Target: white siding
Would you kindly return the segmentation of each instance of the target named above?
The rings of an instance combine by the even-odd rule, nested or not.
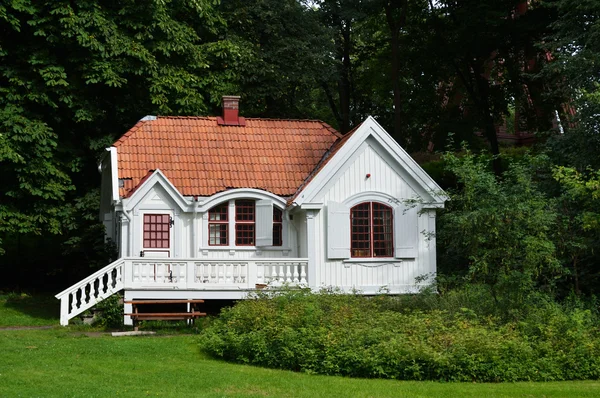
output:
[[[373,147],[366,141],[360,148],[355,155],[353,155],[342,169],[335,175],[334,180],[322,190],[314,201],[327,203],[330,200],[339,202],[343,202],[350,197],[359,193],[369,191],[380,192],[396,198],[411,198],[415,196],[416,192],[405,180],[406,176],[401,176],[397,170],[389,163],[389,159],[385,159],[377,153]],[[369,173],[370,177],[366,178]]]
[[[413,259],[369,259],[364,261],[360,259],[332,260],[327,259],[327,247],[324,238],[327,231],[325,210],[321,210],[316,217],[317,235],[314,240],[321,243],[317,249],[317,287],[337,287],[347,291],[357,290],[367,293],[376,293],[381,290],[393,293],[410,293],[418,290],[416,279],[435,272],[435,240],[429,242],[423,232],[435,232],[435,210],[419,215],[417,222],[418,228],[417,257]],[[318,193],[314,201],[321,202],[326,206],[331,201],[348,203],[355,195],[362,195],[359,200],[368,201],[370,192],[375,194],[372,200],[379,200],[383,197],[388,197],[387,204],[401,212],[402,200],[418,198],[418,193],[411,186],[411,177],[392,160],[380,155],[381,151],[373,141],[367,140],[347,161],[328,184]]]

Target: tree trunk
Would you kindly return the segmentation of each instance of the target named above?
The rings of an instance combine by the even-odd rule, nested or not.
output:
[[[407,4],[406,0],[398,2],[392,1],[384,5],[385,12],[388,26],[390,30],[391,38],[391,73],[393,93],[394,119],[394,124],[393,137],[399,144],[404,145],[408,144],[408,140],[403,137],[402,114],[402,95],[400,87],[400,29],[405,26],[406,20]],[[395,19],[394,9],[400,9],[400,16]]]
[[[350,129],[350,71],[351,67],[350,54],[351,47],[350,38],[350,22],[346,21],[344,26],[343,22],[341,27],[342,39],[342,63],[340,77],[338,85],[339,85],[340,112],[341,120],[340,129],[343,134],[347,133]]]

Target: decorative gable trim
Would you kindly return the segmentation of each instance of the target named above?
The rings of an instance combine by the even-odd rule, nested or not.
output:
[[[286,209],[286,200],[281,197],[267,191],[250,188],[241,188],[239,189],[232,189],[204,198],[199,198],[197,211],[201,212],[205,212],[221,202],[228,201],[232,199],[238,199],[245,198],[258,200],[269,199],[276,205],[282,209]]]
[[[426,192],[429,197],[424,199],[427,206],[442,207],[448,197],[439,186],[412,158],[376,121],[373,117],[369,116],[352,134],[342,146],[317,173],[314,177],[295,197],[294,204],[303,207],[302,204],[313,202],[323,187],[329,183],[344,164],[370,137],[406,171],[422,191]]]
[[[170,199],[178,206],[180,210],[185,212],[189,211],[191,203],[185,199],[168,179],[158,168],[148,176],[135,190],[130,197],[122,199],[123,211],[129,211],[135,208],[146,196],[155,185],[161,186]]]

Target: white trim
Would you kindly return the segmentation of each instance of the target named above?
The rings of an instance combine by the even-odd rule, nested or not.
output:
[[[284,210],[286,207],[286,200],[281,197],[269,192],[257,189],[247,188],[241,188],[237,189],[232,189],[218,193],[209,197],[199,198],[197,203],[198,211],[203,213],[222,202],[239,199],[270,199],[274,201],[272,202]]]
[[[314,200],[318,194],[327,183],[333,179],[335,175],[368,138],[371,137],[410,175],[423,191],[427,192],[429,198],[422,198],[429,202],[442,205],[448,198],[444,191],[438,185],[382,127],[377,123],[373,117],[369,116],[357,129],[341,148],[306,186],[302,190],[297,196],[294,202],[301,206]]]
[[[138,187],[134,193],[128,198],[122,200],[123,210],[127,211],[133,209],[139,205],[145,197],[155,185],[160,185],[172,200],[179,208],[182,212],[191,212],[193,203],[182,196],[172,183],[168,179],[158,168],[152,174],[142,185]]]
[[[170,218],[174,220],[176,225],[177,224],[182,222],[179,220],[175,220],[175,215],[173,210],[169,210],[163,209],[160,210],[156,209],[144,209],[139,211],[140,217],[140,224],[139,222],[140,235],[138,239],[138,243],[140,250],[140,252],[144,252],[144,258],[147,250],[149,253],[148,257],[152,257],[151,252],[169,252],[168,258],[172,258],[177,257],[175,253],[175,230],[174,226],[170,226],[169,237],[169,246],[168,250],[162,250],[158,248],[148,248],[148,251],[144,246],[144,216],[147,214],[168,214]],[[181,236],[176,238],[181,239]]]
[[[360,203],[367,202],[374,202],[372,201],[383,203],[394,209],[402,203],[402,199],[395,198],[389,194],[377,191],[365,191],[351,196],[342,202],[350,208],[351,208]]]
[[[113,204],[120,202],[119,188],[118,169],[118,155],[116,147],[109,147],[111,148],[106,148],[110,155],[111,178],[112,188],[112,198]]]

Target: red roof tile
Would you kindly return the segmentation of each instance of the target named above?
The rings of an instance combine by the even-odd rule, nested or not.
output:
[[[207,196],[232,188],[256,188],[265,190],[281,196],[291,196],[310,178],[317,166],[322,167],[322,160],[332,147],[342,136],[327,124],[319,121],[259,119],[247,118],[245,126],[228,126],[218,125],[215,117],[159,117],[155,120],[142,120],[115,142],[119,161],[118,171],[120,179],[131,179],[131,183],[120,189],[121,196],[129,196],[150,170],[160,169],[184,196]]]

